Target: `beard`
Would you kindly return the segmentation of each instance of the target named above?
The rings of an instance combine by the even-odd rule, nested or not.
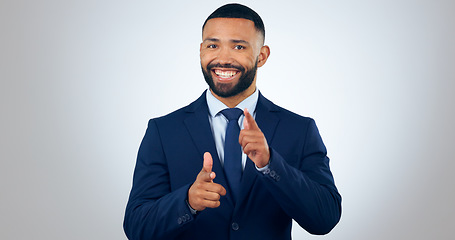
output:
[[[209,64],[206,70],[201,66],[204,77],[211,90],[217,95],[224,98],[232,97],[241,93],[250,87],[253,82],[256,75],[257,69],[258,59],[256,59],[256,62],[253,68],[249,70],[245,70],[245,68],[240,65],[224,64]],[[238,70],[241,75],[237,84],[227,83],[219,83],[215,84],[213,80],[212,74],[212,67],[227,68],[233,68]]]

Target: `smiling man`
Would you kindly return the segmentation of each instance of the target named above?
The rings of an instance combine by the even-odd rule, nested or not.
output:
[[[241,18],[209,18],[204,25],[203,30],[203,41],[200,48],[200,54],[202,70],[206,81],[212,92],[217,98],[230,99],[234,105],[229,107],[234,107],[242,100],[254,93],[256,89],[256,75],[257,67],[261,67],[266,61],[270,53],[268,46],[264,46],[264,30],[257,30],[253,21]]]
[[[257,68],[265,64],[270,54],[270,48],[264,45],[265,35],[264,24],[258,14],[248,7],[238,4],[228,4],[219,8],[208,17],[203,26],[200,50],[201,69],[209,88],[199,99],[187,106],[165,116],[150,120],[138,154],[132,188],[125,215],[124,230],[129,239],[246,239],[291,239],[291,228],[293,219],[303,228],[313,234],[327,234],[338,222],[341,215],[341,197],[335,186],[325,148],[314,121],[310,118],[300,116],[275,105],[260,94],[256,87]]]

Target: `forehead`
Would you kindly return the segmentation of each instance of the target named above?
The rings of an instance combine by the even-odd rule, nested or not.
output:
[[[225,38],[241,40],[252,41],[257,40],[260,34],[256,29],[253,21],[247,19],[237,18],[214,18],[209,20],[208,20],[203,30],[202,37],[203,35],[203,40],[210,38],[224,39]]]

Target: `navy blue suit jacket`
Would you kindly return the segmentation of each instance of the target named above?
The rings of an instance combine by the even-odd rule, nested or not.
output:
[[[208,109],[204,93],[199,99],[189,105],[166,116],[150,120],[139,150],[133,180],[133,185],[125,213],[124,230],[129,239],[213,239],[222,240],[233,239],[237,240],[266,239],[291,239],[291,227],[292,219],[296,220],[301,227],[313,234],[326,234],[339,222],[341,212],[341,199],[333,180],[325,147],[313,119],[300,116],[275,105],[260,94],[256,110],[256,122],[264,134],[271,150],[269,170],[264,174],[256,170],[253,162],[248,159],[242,178],[241,189],[237,203],[233,204],[223,169],[219,161],[208,118]],[[187,204],[187,192],[202,168],[204,152],[210,152],[213,158],[213,170],[216,174],[214,181],[224,186],[228,194],[221,198],[221,206],[213,209],[208,208],[196,215],[192,215]]]

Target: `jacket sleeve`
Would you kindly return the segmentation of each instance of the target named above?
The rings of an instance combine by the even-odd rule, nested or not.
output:
[[[171,192],[170,180],[166,161],[166,157],[163,150],[158,129],[154,119],[149,121],[147,130],[140,146],[133,178],[133,185],[126,209],[124,221],[124,230],[128,238],[132,240],[147,239],[169,239],[185,230],[191,223],[194,219],[187,204],[187,194],[190,184],[184,186]]]
[[[300,155],[298,161],[294,164],[290,165],[275,149],[271,148],[271,157],[268,169],[262,173],[258,171],[261,179],[267,183],[265,184],[283,210],[299,224],[303,228],[312,234],[317,234],[321,235],[330,232],[340,219],[341,213],[341,197],[336,188],[334,182],[329,166],[329,160],[326,154],[326,149],[320,136],[314,120],[311,119],[308,124]]]

